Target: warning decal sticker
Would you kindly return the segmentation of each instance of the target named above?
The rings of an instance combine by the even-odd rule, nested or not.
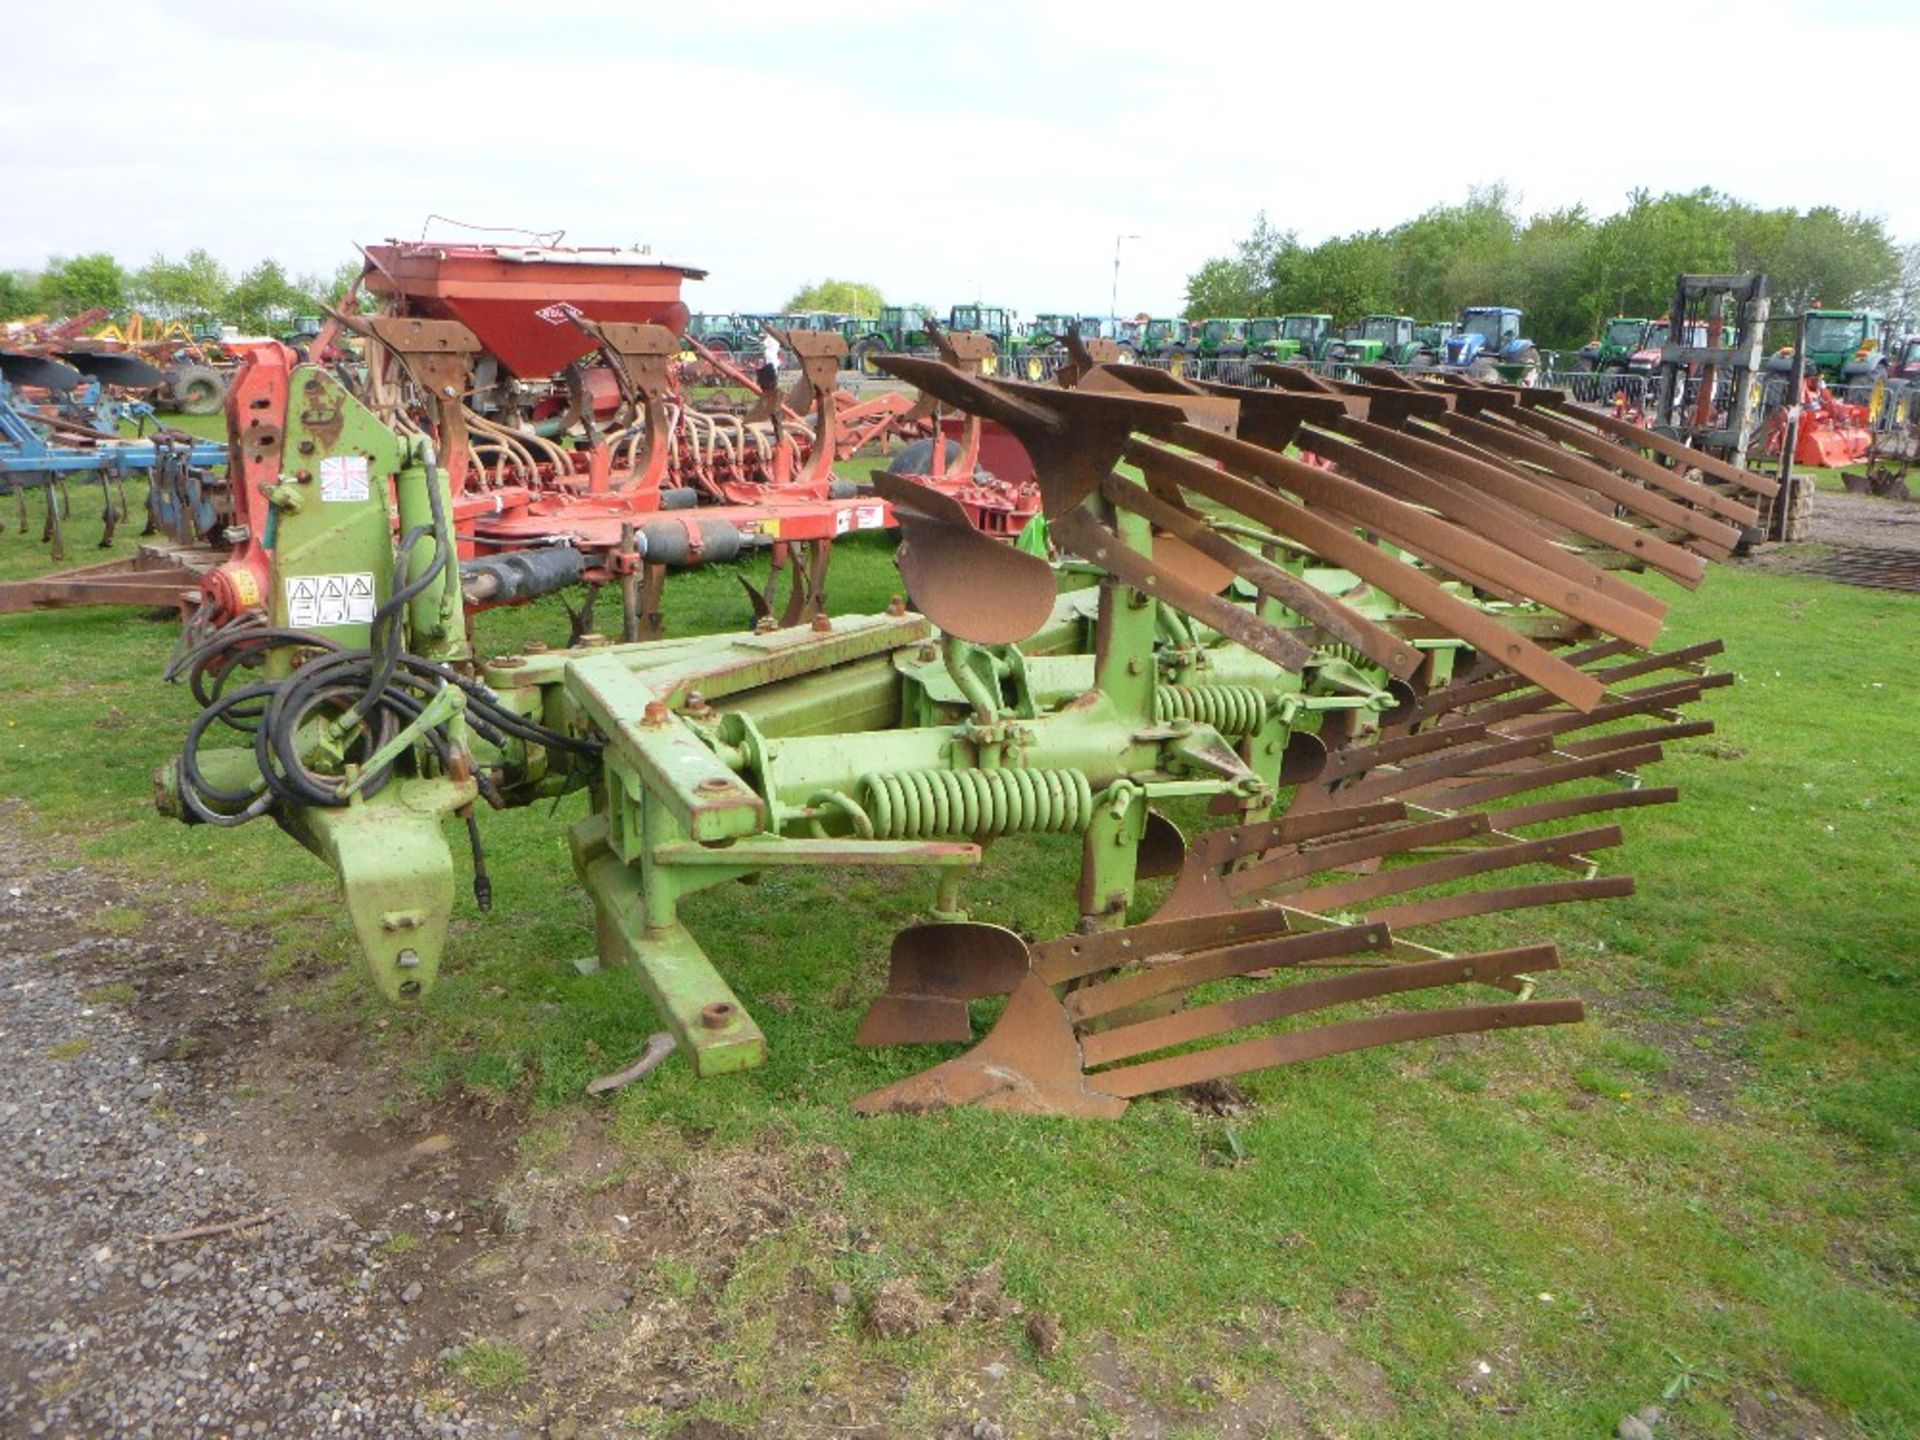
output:
[[[376,609],[372,573],[342,574],[289,577],[284,581],[288,625],[297,628],[371,623]]]

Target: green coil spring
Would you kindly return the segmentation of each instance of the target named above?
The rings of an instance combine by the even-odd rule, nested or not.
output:
[[[1341,660],[1357,667],[1368,667],[1374,663],[1356,647],[1346,642],[1324,641],[1315,648],[1320,657],[1328,657]]]
[[[1210,726],[1225,737],[1238,738],[1253,734],[1264,724],[1269,712],[1267,697],[1253,686],[1207,684],[1160,686],[1155,691],[1156,718],[1161,724],[1180,717]]]
[[[1085,830],[1092,820],[1094,800],[1089,778],[1079,769],[1013,768],[993,769],[919,770],[868,774],[860,780],[861,793],[876,838],[891,839],[1007,835],[1017,833],[1077,833]]]

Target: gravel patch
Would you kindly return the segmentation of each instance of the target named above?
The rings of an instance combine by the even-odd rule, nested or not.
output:
[[[0,1175],[0,1432],[10,1436],[229,1437],[304,1436],[473,1437],[518,1434],[465,1411],[420,1360],[405,1308],[376,1291],[382,1236],[342,1214],[295,1207],[233,1147],[229,1134],[242,1117],[230,1085],[239,1056],[262,1028],[233,960],[249,938],[50,859],[0,804],[0,1101],[0,1128],[10,1153]],[[265,1223],[203,1239],[154,1244],[151,1237],[273,1213]]]

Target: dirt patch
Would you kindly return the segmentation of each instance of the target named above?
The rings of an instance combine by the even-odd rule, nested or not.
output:
[[[1728,1402],[1739,1434],[1746,1440],[1845,1440],[1860,1433],[1850,1424],[1836,1419],[1804,1397],[1794,1393],[1736,1390]]]
[[[1666,1062],[1664,1069],[1647,1079],[1657,1091],[1680,1097],[1694,1118],[1717,1122],[1737,1118],[1740,1092],[1753,1082],[1752,1068],[1734,1052],[1741,1031],[1733,1027],[1708,1024],[1701,1020],[1660,1017],[1663,997],[1652,991],[1634,990],[1615,996],[1599,996],[1590,1001],[1596,1015],[1609,1029],[1634,1042],[1658,1050]]]
[[[1809,532],[1804,542],[1763,545],[1737,563],[1762,571],[1784,573],[1796,571],[1812,557],[1825,553],[1828,548],[1839,547],[1920,551],[1920,502],[1845,493],[1819,492],[1813,498]]]

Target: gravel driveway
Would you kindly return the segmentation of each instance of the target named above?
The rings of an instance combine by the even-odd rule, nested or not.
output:
[[[0,803],[0,1087],[0,1117],[11,1153],[0,1174],[0,1432],[9,1436],[470,1436],[502,1434],[428,1386],[406,1302],[381,1283],[384,1236],[324,1207],[292,1205],[231,1140],[240,1113],[231,1084],[241,1054],[260,1041],[260,993],[235,995],[233,956],[248,938],[52,860]],[[264,1222],[201,1240],[155,1238],[264,1215]]]

